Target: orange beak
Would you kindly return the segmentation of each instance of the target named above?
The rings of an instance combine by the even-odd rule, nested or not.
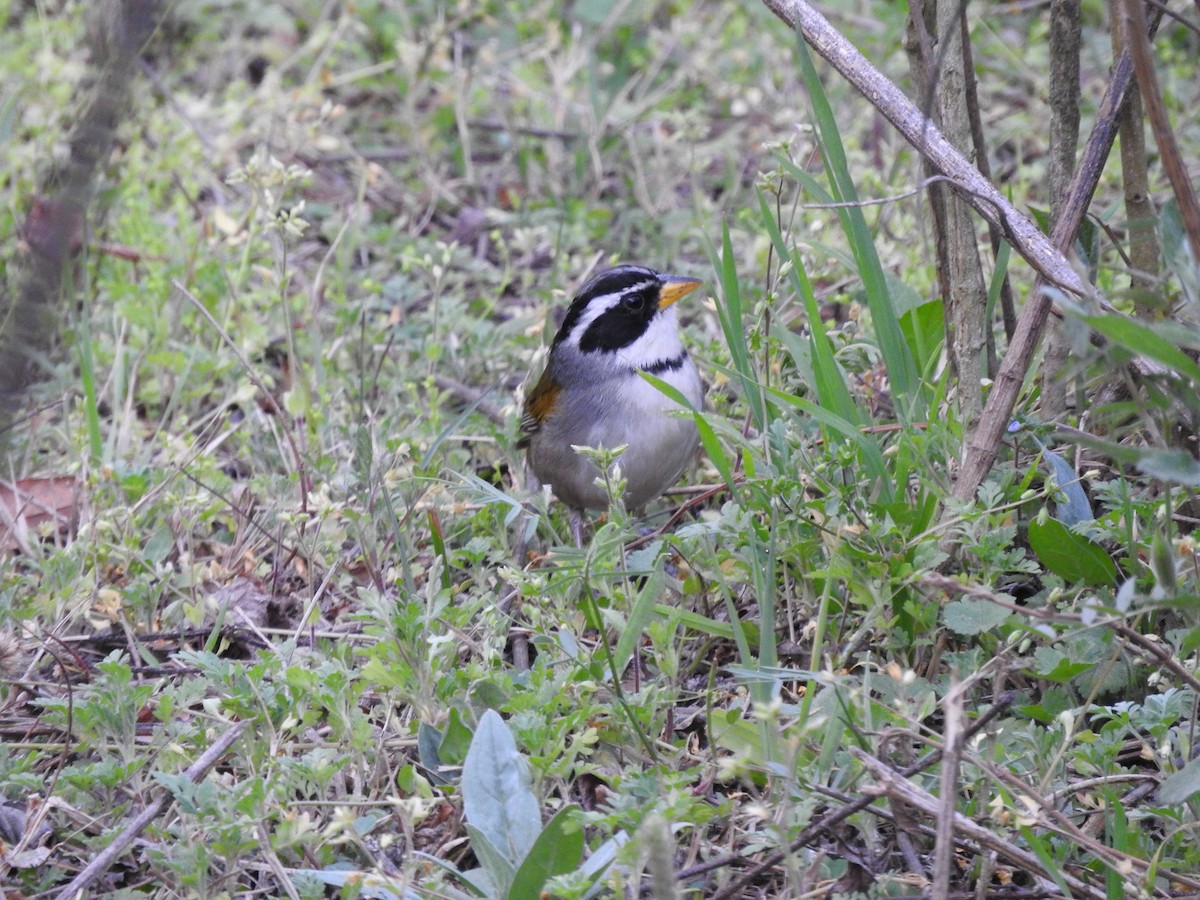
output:
[[[665,309],[701,285],[701,281],[685,277],[669,275],[660,276],[662,283],[660,291],[659,309]]]

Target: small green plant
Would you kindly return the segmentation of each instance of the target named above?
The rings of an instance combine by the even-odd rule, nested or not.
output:
[[[470,889],[471,895],[497,900],[538,896],[548,881],[555,876],[578,870],[583,856],[584,838],[575,805],[564,805],[543,827],[538,799],[529,786],[528,767],[502,717],[490,709],[481,717],[463,764],[460,787],[471,847],[480,866],[462,872],[443,860],[432,859]],[[588,865],[596,878],[603,873]]]

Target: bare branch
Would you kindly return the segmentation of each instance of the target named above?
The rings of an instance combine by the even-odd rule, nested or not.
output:
[[[144,810],[131,820],[125,829],[82,871],[56,895],[56,900],[70,900],[80,895],[111,866],[146,827],[162,813],[171,797],[170,791],[164,789]],[[225,754],[249,724],[242,721],[230,728],[184,772],[185,777],[194,783],[198,783]]]
[[[1172,186],[1194,259],[1200,261],[1200,207],[1170,124],[1154,64],[1150,42],[1147,36],[1147,24],[1142,0],[1125,0],[1124,7],[1126,18],[1126,48],[1132,55],[1141,97],[1160,153],[1164,169]]]
[[[991,469],[1017,400],[1024,377],[1052,307],[1052,299],[1040,277],[1035,283],[1018,321],[1018,325],[985,406],[983,417],[969,440],[966,454],[953,489],[954,500],[970,501]],[[1056,247],[1068,248],[1074,240],[1098,183],[1117,132],[1125,104],[1133,83],[1133,64],[1127,47],[1115,65],[1097,114],[1096,121],[1052,230],[1051,239]],[[1161,20],[1161,15],[1155,15],[1148,27],[1151,36]]]
[[[764,0],[765,5],[782,20],[801,31],[807,42],[848,81],[856,87],[904,137],[950,179],[966,201],[986,220],[998,226],[1017,252],[1048,282],[1066,292],[1082,297],[1094,294],[1066,258],[1029,218],[1015,208],[942,134],[911,100],[877,69],[805,0]]]

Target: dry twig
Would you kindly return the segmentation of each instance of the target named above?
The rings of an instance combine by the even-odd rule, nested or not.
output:
[[[955,812],[952,830],[982,847],[990,848],[1019,867],[1047,879],[1058,878],[1076,895],[1101,900],[1106,896],[1105,890],[1087,884],[1065,871],[1052,874],[1044,866],[1038,856],[1020,848],[979,824],[969,817]],[[892,769],[879,760],[855,747],[851,747],[850,752],[875,776],[879,783],[876,787],[867,789],[870,796],[882,795],[916,808],[934,819],[942,813],[941,801],[910,782],[906,776]]]
[[[1160,153],[1164,170],[1172,186],[1182,221],[1192,252],[1193,259],[1200,261],[1200,207],[1170,124],[1153,60],[1150,41],[1147,35],[1147,23],[1142,0],[1124,0],[1126,48],[1132,55],[1141,97]]]
[[[790,853],[794,853],[851,816],[871,805],[877,797],[864,796],[826,816],[803,830],[787,847],[776,850],[713,896],[712,900],[730,900],[742,896],[741,891],[778,864]],[[1007,693],[996,698],[994,704],[962,732],[964,743],[986,727],[1012,704],[1015,695]],[[677,873],[677,880],[681,882],[719,868],[745,863],[744,855],[735,853],[686,868]],[[908,778],[939,762],[942,758],[942,748],[936,748],[899,773],[901,778]]]
[[[986,403],[979,425],[971,435],[952,496],[958,501],[969,501],[991,469],[1030,362],[1054,302],[1048,284],[1111,309],[1080,276],[1059,248],[1070,248],[1089,205],[1117,131],[1122,109],[1133,82],[1133,63],[1127,48],[1114,67],[1093,129],[1050,238],[1046,237],[955,149],[907,97],[804,0],[762,0],[773,13],[803,34],[806,41],[884,115],[917,150],[934,163],[979,214],[1000,228],[1014,248],[1039,274]],[[1156,11],[1146,28],[1152,37],[1162,16]]]
[[[171,798],[170,792],[164,788],[153,801],[139,814],[131,820],[127,826],[95,859],[56,895],[56,900],[70,900],[84,893],[125,851],[128,847],[149,824],[162,813]],[[242,722],[233,726],[224,734],[183,773],[193,783],[198,783],[224,755],[250,723]]]
[[[897,130],[950,180],[961,195],[984,219],[997,225],[1017,251],[1047,281],[1064,291],[1082,297],[1094,294],[1066,258],[1029,218],[1015,208],[943,135],[906,95],[881,73],[810,4],[801,0],[764,0],[765,5],[782,20],[802,32],[809,45],[864,95]]]

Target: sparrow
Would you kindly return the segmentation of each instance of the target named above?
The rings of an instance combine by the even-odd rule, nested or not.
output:
[[[700,375],[681,341],[674,303],[701,285],[699,280],[661,273],[638,265],[622,265],[595,273],[577,292],[551,345],[546,368],[525,400],[517,446],[526,450],[528,466],[539,481],[567,506],[575,543],[582,546],[584,509],[606,509],[610,500],[598,466],[573,448],[582,447],[626,448],[615,463],[626,483],[623,502],[635,514],[673,485],[696,453],[699,432],[693,419],[670,414],[681,407],[640,376],[644,371],[674,386],[697,410],[704,402]]]

